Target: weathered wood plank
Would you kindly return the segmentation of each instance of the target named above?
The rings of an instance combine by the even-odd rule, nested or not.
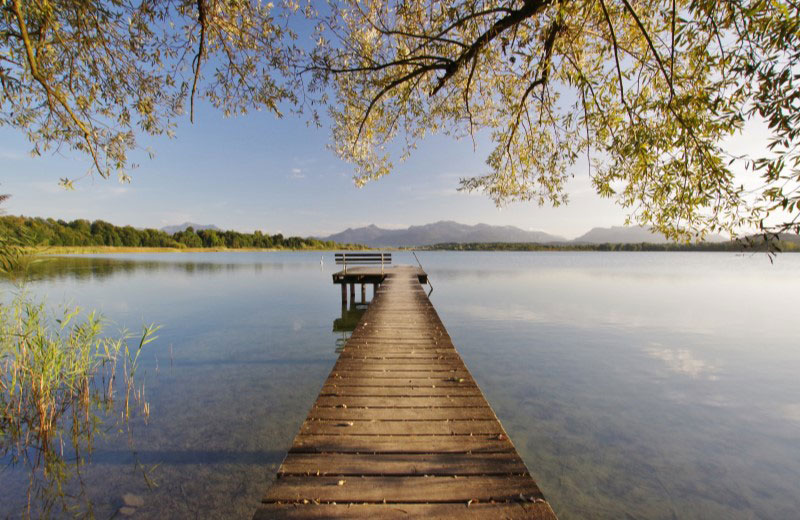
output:
[[[426,379],[445,380],[450,378],[459,379],[472,380],[471,376],[468,371],[464,370],[449,369],[445,370],[396,370],[392,371],[384,370],[363,370],[338,370],[330,375],[328,380],[332,380],[340,378],[360,378],[369,377],[377,380],[405,378],[414,379]]]
[[[493,453],[514,452],[514,447],[505,436],[433,435],[399,436],[367,435],[311,435],[299,434],[295,439],[290,451],[295,453],[302,452],[320,453],[324,452],[347,453],[371,453],[375,452],[390,453],[468,453],[472,452]]]
[[[443,361],[460,360],[460,357],[452,354],[438,353],[427,353],[415,352],[411,353],[395,352],[380,353],[374,352],[369,353],[365,352],[355,352],[345,350],[340,354],[339,361],[352,360],[374,360],[378,362],[407,363],[415,363],[425,361]]]
[[[366,369],[375,370],[393,371],[404,370],[466,370],[466,368],[460,360],[393,360],[389,361],[371,360],[345,359],[337,362],[334,367],[334,371],[349,370],[362,370]]]
[[[450,408],[337,408],[315,406],[310,411],[309,418],[351,421],[360,420],[443,420],[452,419],[454,415],[462,419],[481,420],[496,420],[495,413],[488,407]]]
[[[448,397],[444,396],[424,397],[408,397],[404,396],[398,397],[346,396],[328,396],[322,395],[317,399],[316,406],[344,407],[389,408],[397,408],[420,407],[426,408],[437,407],[484,407],[488,406],[484,398],[479,396],[473,397]]]
[[[482,395],[480,391],[477,387],[413,387],[349,386],[325,385],[320,392],[320,396],[378,397],[478,397]]]
[[[334,385],[341,387],[355,387],[359,386],[368,387],[436,387],[477,388],[475,382],[465,378],[449,377],[397,378],[383,378],[379,380],[373,377],[356,376],[358,377],[331,377],[326,381],[325,386]]]
[[[452,357],[453,352],[452,348],[417,346],[397,346],[393,347],[389,346],[379,347],[348,347],[342,349],[341,353],[356,356],[405,356],[410,354],[415,355],[423,355],[433,357],[444,355]]]
[[[327,434],[350,435],[360,434],[373,435],[498,435],[505,434],[497,421],[452,420],[432,421],[351,421],[329,420],[307,420],[301,427],[301,434]]]
[[[522,496],[528,501],[544,498],[539,489],[529,476],[482,476],[455,478],[434,476],[430,477],[415,476],[411,477],[355,477],[340,479],[336,477],[298,476],[287,476],[276,481],[263,498],[263,502],[293,502],[307,500],[316,500],[322,502],[339,502],[343,500],[351,502],[400,502],[421,503],[466,502],[472,500],[481,502],[498,501],[519,501]]]
[[[356,519],[422,519],[437,520],[458,518],[460,520],[490,520],[501,519],[516,520],[520,519],[537,520],[555,520],[556,516],[546,502],[528,503],[519,501],[512,503],[486,504],[475,503],[467,504],[350,504],[263,504],[255,514],[254,520],[284,520],[345,518]]]
[[[380,476],[401,475],[456,475],[460,476],[477,475],[527,475],[527,468],[516,453],[428,454],[315,454],[289,453],[278,471],[278,475],[338,475],[347,476],[376,475]]]

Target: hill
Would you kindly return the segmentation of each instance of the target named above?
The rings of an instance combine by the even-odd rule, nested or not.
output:
[[[575,239],[569,242],[576,244],[635,244],[639,243],[662,244],[671,243],[664,236],[659,233],[652,231],[649,227],[635,226],[615,226],[607,228],[596,227]],[[726,238],[720,235],[711,235],[706,238],[705,242],[715,243],[728,241]]]
[[[553,235],[540,231],[528,231],[512,226],[493,226],[485,224],[479,224],[471,226],[451,221],[440,221],[435,223],[417,226],[413,226],[403,229],[383,229],[374,225],[358,228],[349,228],[344,231],[319,239],[327,241],[334,241],[340,243],[355,243],[362,244],[372,247],[397,247],[424,246],[447,242],[454,243],[473,243],[496,242],[519,243],[526,242],[549,243],[566,241],[563,237]]]
[[[169,235],[176,233],[184,231],[189,227],[192,227],[196,232],[198,231],[205,230],[222,231],[221,229],[214,225],[205,225],[188,222],[183,223],[178,225],[165,226],[160,229]]]

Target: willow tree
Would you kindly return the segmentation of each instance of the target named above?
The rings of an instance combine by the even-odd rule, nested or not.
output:
[[[485,175],[460,180],[462,190],[482,190],[498,204],[519,200],[558,205],[567,201],[567,182],[578,160],[589,160],[592,183],[601,196],[612,197],[629,210],[631,220],[652,225],[669,237],[686,240],[719,230],[735,232],[755,226],[771,231],[798,231],[800,212],[798,133],[800,121],[798,51],[800,16],[798,4],[790,1],[584,0],[427,1],[333,0],[318,26],[318,43],[307,70],[313,74],[312,88],[322,92],[332,87],[333,145],[338,156],[355,164],[358,184],[389,174],[394,161],[406,157],[427,133],[439,131],[465,137],[484,131],[494,143]],[[745,156],[723,144],[751,119],[768,130],[770,143],[761,155]],[[734,174],[738,171],[760,181],[756,189],[745,189]]]
[[[760,225],[764,231],[800,231],[800,175],[798,81],[800,6],[790,0],[455,0],[423,1],[351,0],[262,2],[255,0],[0,0],[0,123],[25,131],[37,152],[64,146],[88,154],[92,171],[127,178],[128,152],[136,146],[136,135],[170,133],[187,103],[191,119],[195,97],[203,96],[227,114],[262,108],[277,115],[279,106],[330,108],[334,151],[355,166],[359,185],[388,173],[430,132],[443,132],[462,137],[487,135],[494,143],[484,176],[461,179],[462,189],[483,191],[497,203],[528,201],[558,205],[568,201],[568,180],[578,161],[588,160],[595,190],[627,207],[632,220],[652,225],[672,238],[687,239],[720,230],[734,232]],[[765,129],[770,145],[761,154],[743,155],[724,146],[750,119]],[[305,34],[309,17],[317,24],[313,39],[299,40],[292,27]]]
[[[91,159],[87,172],[107,177],[115,173],[127,181],[129,168],[128,152],[137,147],[137,134],[171,134],[188,101],[191,119],[196,97],[203,96],[227,114],[262,108],[279,115],[278,104],[295,96],[281,84],[289,46],[294,34],[273,13],[274,5],[243,0],[0,0],[0,124],[24,131],[34,146],[34,153],[65,148],[85,153]]]

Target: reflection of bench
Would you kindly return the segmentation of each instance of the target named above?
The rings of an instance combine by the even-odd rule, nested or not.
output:
[[[383,272],[384,266],[391,264],[391,253],[335,253],[335,264],[344,266],[344,271],[346,274],[348,265],[381,265],[381,272]]]

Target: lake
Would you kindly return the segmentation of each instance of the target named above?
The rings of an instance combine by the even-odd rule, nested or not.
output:
[[[575,252],[418,252],[433,285],[431,297],[453,341],[560,519],[794,518],[800,508],[800,304],[800,255],[778,255],[773,265],[764,254]],[[142,354],[150,419],[134,418],[129,432],[111,428],[96,439],[91,463],[82,472],[83,489],[98,518],[111,518],[122,504],[122,495],[130,492],[144,499],[135,518],[249,518],[273,477],[334,362],[346,332],[334,331],[334,321],[342,318],[339,288],[331,283],[333,253],[233,252],[87,256],[50,259],[35,267],[26,290],[44,297],[52,309],[66,303],[102,310],[114,330],[161,323],[158,339]],[[0,472],[0,516],[18,516],[25,502],[26,477],[18,467]],[[416,264],[410,253],[393,253],[395,263]]]

